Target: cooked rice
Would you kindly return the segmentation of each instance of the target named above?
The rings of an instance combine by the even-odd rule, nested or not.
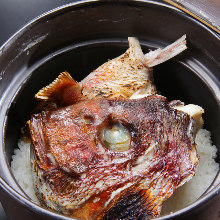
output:
[[[30,197],[33,201],[38,203],[38,200],[35,194],[34,188],[33,187],[33,183],[31,170],[30,161],[30,142],[26,142],[28,141],[22,139],[18,141],[18,147],[19,148],[15,149],[14,154],[12,157],[11,168],[14,175],[17,181],[26,194]]]
[[[204,129],[200,129],[196,137],[197,150],[200,157],[200,164],[197,170],[195,175],[189,182],[185,184],[181,187],[176,190],[173,196],[166,201],[163,206],[162,214],[167,214],[175,211],[184,207],[193,202],[197,199],[203,194],[213,181],[217,173],[219,168],[219,164],[214,161],[217,155],[217,150],[216,146],[212,145],[211,140],[211,136],[210,132]],[[15,149],[11,165],[12,171],[16,179],[25,192],[34,202],[38,203],[37,199],[34,192],[32,177],[30,163],[30,142],[19,140],[18,145],[19,149]]]
[[[219,164],[214,160],[217,156],[217,149],[215,145],[212,145],[211,138],[211,133],[204,129],[200,129],[197,134],[195,141],[197,145],[197,151],[200,158],[200,162],[198,167],[193,178],[175,191],[173,195],[164,203],[162,210],[162,214],[167,214],[178,210],[184,207],[197,200],[207,189],[213,181],[217,173],[219,168]]]

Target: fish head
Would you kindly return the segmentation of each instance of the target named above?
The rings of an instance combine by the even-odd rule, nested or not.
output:
[[[165,97],[155,95],[140,99],[134,100],[122,99],[97,99],[84,101],[53,111],[46,111],[32,116],[30,126],[33,146],[35,151],[37,168],[42,172],[47,185],[56,182],[58,187],[51,187],[54,203],[61,204],[68,200],[68,205],[63,206],[63,211],[72,210],[70,215],[84,219],[109,219],[116,212],[119,219],[131,212],[138,218],[145,214],[154,217],[159,215],[162,202],[171,195],[175,189],[186,178],[193,175],[198,162],[194,144],[189,131],[193,123],[188,115],[171,107]],[[43,192],[48,194],[51,202],[51,192]],[[56,170],[56,175],[52,171]],[[53,159],[49,158],[48,153]]]
[[[173,191],[187,179],[194,175],[198,160],[195,148],[193,133],[193,119],[187,114],[174,108],[165,98],[156,94],[156,88],[153,82],[152,67],[170,58],[186,49],[185,35],[180,40],[165,48],[150,52],[144,56],[137,38],[129,38],[129,49],[122,55],[105,63],[91,73],[78,84],[66,71],[62,73],[52,83],[39,91],[35,97],[40,100],[44,100],[50,107],[43,105],[39,107],[40,113],[32,115],[29,125],[33,148],[33,172],[35,186],[40,200],[49,208],[78,219],[147,219],[159,216],[162,203],[172,195]],[[136,99],[137,95],[141,99]]]
[[[140,129],[147,117],[142,114],[137,113],[136,107],[132,104],[134,102],[125,102],[123,101],[120,103],[114,100],[109,100],[101,99],[99,100],[93,100],[79,103],[75,105],[60,109],[56,111],[41,113],[44,126],[44,134],[49,143],[51,152],[54,156],[60,167],[67,172],[74,172],[77,174],[85,173],[92,169],[104,168],[106,169],[112,169],[112,166],[125,167],[129,169],[136,160],[139,155],[146,149],[146,142],[142,141],[142,137],[147,135]],[[139,109],[139,113],[143,110]],[[143,108],[143,106],[138,107]]]

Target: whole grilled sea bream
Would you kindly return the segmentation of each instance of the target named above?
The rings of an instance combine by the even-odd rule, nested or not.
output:
[[[198,164],[198,158],[194,141],[195,135],[198,129],[203,124],[202,117],[203,109],[195,105],[185,105],[179,101],[170,102],[164,97],[156,94],[156,89],[153,83],[151,67],[164,61],[176,55],[186,48],[185,43],[185,35],[173,44],[163,49],[156,50],[144,55],[141,50],[138,40],[134,38],[129,38],[130,47],[124,54],[102,65],[79,83],[75,82],[67,72],[62,73],[54,82],[37,93],[36,98],[42,100],[38,108],[39,113],[33,114],[29,123],[30,132],[33,146],[31,160],[33,171],[34,183],[37,195],[42,204],[51,209],[79,219],[150,219],[160,215],[162,203],[173,194],[174,190],[192,177]]]

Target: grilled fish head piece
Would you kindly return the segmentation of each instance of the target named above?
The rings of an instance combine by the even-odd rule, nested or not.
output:
[[[184,35],[172,44],[162,49],[158,49],[150,52],[144,55],[139,42],[135,37],[128,37],[129,45],[128,50],[120,56],[105,63],[92,72],[79,83],[72,79],[72,77],[66,72],[61,73],[57,79],[49,85],[40,90],[35,97],[40,100],[50,100],[56,103],[58,107],[70,105],[85,99],[104,98],[128,98],[139,95],[140,96],[153,95],[157,93],[153,80],[152,67],[166,61],[180,53],[187,48],[186,45],[186,36]]]
[[[174,190],[192,177],[198,164],[198,158],[195,147],[193,129],[194,121],[189,115],[172,107],[165,97],[157,95],[153,95],[140,99],[97,99],[84,101],[53,111],[45,111],[32,115],[29,126],[32,139],[33,151],[32,161],[34,182],[37,194],[42,204],[51,209],[79,219],[147,219],[159,216],[163,202],[173,194]]]

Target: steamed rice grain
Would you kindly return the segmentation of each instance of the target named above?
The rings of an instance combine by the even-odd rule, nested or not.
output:
[[[18,142],[18,147],[19,148],[15,149],[14,154],[12,157],[12,161],[11,166],[12,171],[17,181],[26,194],[35,202],[38,203],[38,200],[35,194],[34,188],[33,187],[33,183],[31,170],[30,161],[30,143],[29,141],[20,139]]]
[[[191,203],[197,200],[207,189],[213,181],[217,173],[219,168],[219,164],[214,161],[217,156],[217,149],[215,145],[212,145],[211,138],[211,133],[204,129],[200,129],[197,134],[195,141],[197,145],[197,151],[200,158],[200,162],[198,167],[193,178],[175,191],[173,195],[164,203],[162,210],[162,214],[167,214],[178,210],[185,207]]]

